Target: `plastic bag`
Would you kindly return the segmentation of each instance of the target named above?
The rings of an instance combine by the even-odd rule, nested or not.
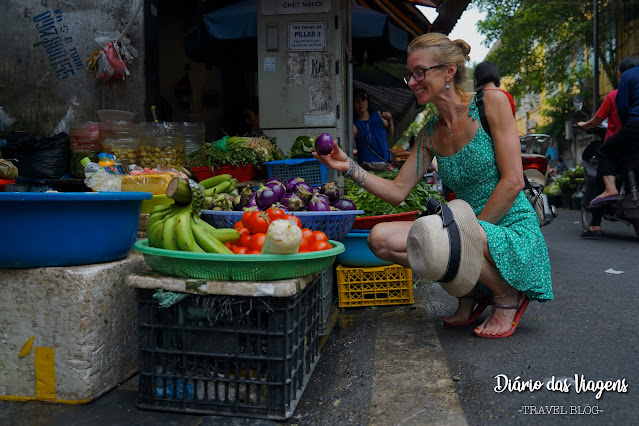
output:
[[[100,81],[105,81],[112,78],[122,80],[124,80],[126,75],[130,74],[125,64],[120,55],[117,43],[109,42],[97,58],[97,68],[96,79]]]
[[[93,173],[90,177],[85,179],[84,183],[88,187],[95,191],[112,192],[121,192],[121,183],[123,175],[118,175],[107,172],[105,169],[99,169],[97,172]]]
[[[9,140],[6,146],[2,150],[4,158],[14,158],[18,160],[19,168],[19,174],[21,177],[41,179],[57,179],[69,174],[70,166],[69,136],[65,133],[60,133],[53,136],[37,138],[33,137],[27,137],[13,140]]]
[[[57,125],[53,132],[52,136],[63,133],[70,134],[69,126],[75,119],[74,111],[73,106],[78,106],[79,104],[74,96],[71,101],[71,104],[68,109],[64,117],[60,121]]]

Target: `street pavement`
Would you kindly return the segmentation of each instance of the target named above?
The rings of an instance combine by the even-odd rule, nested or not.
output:
[[[638,339],[634,321],[637,311],[639,275],[639,240],[632,229],[621,223],[604,222],[605,239],[581,240],[578,211],[561,210],[558,218],[543,229],[550,253],[555,300],[547,303],[531,303],[513,336],[506,339],[480,339],[472,335],[472,327],[444,327],[440,318],[455,311],[456,301],[434,283],[418,282],[414,291],[416,304],[336,310],[333,331],[323,343],[320,359],[291,419],[281,422],[253,419],[166,413],[140,410],[136,406],[137,377],[132,379],[90,404],[77,406],[0,401],[0,425],[130,425],[134,424],[209,425],[388,425],[615,424],[636,424],[639,401],[636,388],[639,382]]]

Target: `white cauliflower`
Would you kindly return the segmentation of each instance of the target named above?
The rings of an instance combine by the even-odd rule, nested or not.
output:
[[[261,252],[263,254],[288,254],[297,253],[302,239],[302,232],[295,222],[290,221],[283,219],[279,219],[274,221],[269,225]]]

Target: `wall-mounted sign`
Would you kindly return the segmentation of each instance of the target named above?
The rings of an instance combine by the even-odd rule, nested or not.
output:
[[[292,51],[326,51],[326,22],[289,22],[288,49]]]
[[[299,0],[295,1],[277,0],[261,0],[261,15],[291,14],[314,13],[331,12],[331,0]]]

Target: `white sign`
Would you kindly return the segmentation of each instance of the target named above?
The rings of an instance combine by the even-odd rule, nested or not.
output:
[[[336,125],[336,114],[332,112],[328,114],[316,115],[305,113],[304,116],[304,125],[307,127],[332,127]]]
[[[289,38],[288,49],[294,51],[322,51],[326,50],[326,22],[289,22]]]
[[[268,71],[269,72],[275,71],[275,64],[276,62],[275,58],[271,57],[265,57],[264,62],[264,71]]]
[[[289,14],[315,13],[330,12],[331,10],[331,0],[298,0],[294,1],[278,0],[261,0],[261,13],[264,15]]]

